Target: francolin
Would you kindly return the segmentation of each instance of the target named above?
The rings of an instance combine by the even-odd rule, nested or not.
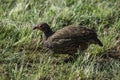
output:
[[[39,24],[33,28],[33,30],[37,29],[42,31],[44,34],[43,41],[42,41],[44,46],[49,49],[55,53],[59,53],[72,55],[78,51],[78,50],[82,51],[87,49],[90,46],[88,45],[95,44],[96,44],[100,46],[103,46],[102,42],[99,40],[97,35],[95,31],[91,29],[85,28],[87,27],[75,26],[68,26],[58,30],[55,32],[52,31],[50,27],[47,23],[41,23]]]

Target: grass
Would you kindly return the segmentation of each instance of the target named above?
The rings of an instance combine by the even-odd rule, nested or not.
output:
[[[0,35],[0,79],[3,80],[106,80],[104,79],[111,80],[119,80],[120,78],[120,61],[113,58],[110,58],[106,57],[105,59],[101,57],[102,55],[107,54],[108,50],[116,46],[120,36],[120,1],[118,0],[104,0],[106,1],[100,0],[60,0],[62,1],[54,0],[19,0],[0,0]],[[66,56],[68,55],[58,55],[52,54],[48,52],[43,52],[42,47],[41,43],[40,45],[42,32],[32,30],[32,26],[39,23],[40,22],[45,22],[49,23],[52,27],[53,30],[55,31],[65,26],[73,24],[76,25],[84,25],[90,28],[95,27],[96,31],[98,34],[101,41],[103,42],[104,46],[100,47],[96,45],[92,45],[84,52],[80,52],[79,58],[73,63],[72,62],[66,63],[63,62],[64,58],[68,57]],[[60,62],[60,64],[56,64],[56,62]]]

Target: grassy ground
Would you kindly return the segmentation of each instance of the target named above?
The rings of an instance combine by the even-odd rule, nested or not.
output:
[[[0,0],[0,56],[0,80],[119,80],[120,78],[120,50],[120,15],[120,0],[60,0],[5,0]],[[73,63],[72,62],[66,63],[63,62],[63,61],[65,57],[66,59],[67,55],[55,55],[51,54],[48,52],[43,52],[42,47],[40,44],[42,32],[37,31],[33,31],[31,26],[32,26],[39,23],[40,22],[45,22],[49,23],[54,31],[59,29],[67,25],[75,24],[76,25],[84,25],[90,28],[94,26],[100,38],[104,45],[103,47],[95,46],[97,45],[92,45],[84,52],[80,52],[79,58]],[[114,57],[104,56],[104,55],[110,53],[114,56],[115,53],[118,56]],[[56,64],[56,62],[58,62],[61,64]]]

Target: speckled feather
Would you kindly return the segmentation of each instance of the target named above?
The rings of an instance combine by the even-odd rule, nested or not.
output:
[[[57,31],[46,40],[43,41],[45,46],[49,48],[56,53],[67,53],[72,54],[78,51],[77,50],[77,49],[82,50],[84,50],[88,48],[88,43],[85,41],[89,38],[87,37],[93,36],[90,34],[94,34],[96,37],[96,35],[93,30],[86,29],[85,27],[81,27],[77,26],[79,27],[69,26],[67,27],[65,27]]]

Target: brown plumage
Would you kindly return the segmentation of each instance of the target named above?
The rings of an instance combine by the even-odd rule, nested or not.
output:
[[[98,40],[97,35],[95,31],[91,29],[87,29],[86,27],[76,26],[68,26],[56,31],[57,32],[53,32],[50,28],[50,26],[46,23],[40,23],[40,24],[34,27],[33,29],[38,29],[44,32],[43,45],[51,50],[55,53],[71,54],[71,55],[77,52],[78,49],[82,51],[87,49],[90,44],[98,44],[99,46],[103,46],[103,45],[99,39]]]

